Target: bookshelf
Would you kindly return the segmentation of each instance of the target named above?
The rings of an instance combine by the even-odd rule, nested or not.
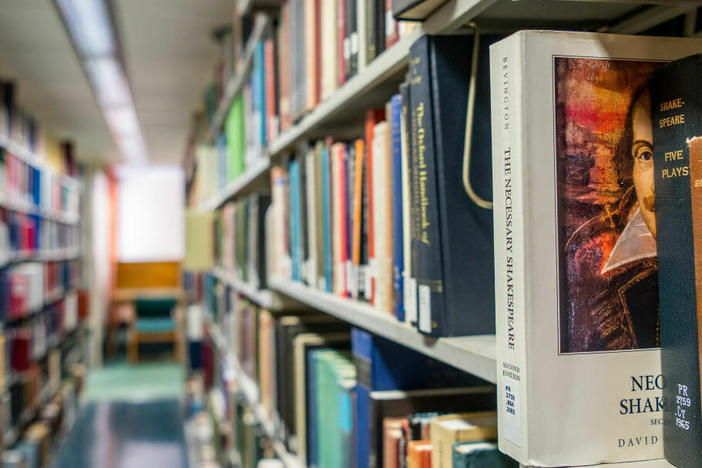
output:
[[[304,468],[296,456],[288,452],[278,436],[277,422],[279,418],[275,415],[269,415],[260,401],[260,391],[257,384],[247,375],[243,371],[234,351],[229,348],[218,324],[213,321],[211,316],[208,312],[205,316],[208,331],[218,353],[224,363],[225,372],[230,373],[238,384],[248,406],[252,407],[257,420],[261,425],[268,438],[273,442],[273,448],[287,468]]]
[[[317,290],[296,282],[274,278],[269,281],[271,289],[353,325],[389,339],[410,348],[491,382],[496,383],[495,335],[484,335],[465,337],[431,339],[403,323],[397,321],[394,316],[381,313],[370,305]]]
[[[251,192],[255,184],[266,177],[274,166],[287,163],[287,157],[303,143],[328,136],[343,138],[356,138],[362,133],[364,111],[382,105],[396,92],[407,71],[411,44],[425,34],[456,33],[470,21],[478,20],[484,32],[508,33],[525,28],[564,29],[635,34],[692,11],[696,8],[684,0],[673,6],[663,0],[647,2],[632,1],[588,2],[531,1],[517,2],[494,0],[450,0],[434,12],[415,30],[384,51],[317,105],[268,143],[261,158],[249,166],[240,177],[197,206],[203,211],[217,210],[228,202]],[[283,302],[290,300],[339,319],[349,324],[390,340],[492,383],[497,383],[496,335],[485,335],[433,339],[368,304],[321,291],[299,282],[277,277],[268,278],[268,290],[260,290],[238,280],[225,270],[215,267],[211,272],[213,276],[259,306],[273,311],[284,310]],[[228,347],[218,325],[207,315],[206,321],[217,352],[221,355],[228,371],[235,375],[241,390],[285,466],[298,468],[300,460],[288,453],[276,430],[276,417],[267,414],[260,401],[260,391],[255,382],[243,372],[234,351]],[[209,128],[208,137],[211,141],[222,126],[226,113],[234,99],[244,89],[253,66],[254,45],[265,37],[271,27],[269,20],[258,15],[249,41],[234,74],[226,84],[213,121]],[[603,467],[622,467],[667,468],[671,466],[662,459],[643,462],[595,465]],[[239,13],[252,11],[265,6],[255,0],[240,0],[237,5]]]
[[[235,66],[234,72],[229,81],[226,83],[224,93],[217,107],[217,110],[210,126],[209,133],[210,140],[214,138],[214,136],[221,127],[234,98],[240,93],[252,68],[256,43],[262,39],[266,33],[269,23],[267,16],[257,16],[252,32],[245,51],[239,62]]]

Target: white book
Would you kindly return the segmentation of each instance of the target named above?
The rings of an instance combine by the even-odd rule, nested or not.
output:
[[[308,215],[306,221],[308,224],[307,237],[309,257],[306,281],[309,285],[315,287],[317,284],[318,273],[317,268],[317,243],[323,241],[317,238],[317,232],[316,225],[321,221],[321,213],[317,211],[318,206],[315,202],[316,194],[319,191],[316,185],[317,180],[315,174],[317,170],[317,161],[315,157],[315,150],[312,148],[307,151],[305,164],[306,178],[306,204],[308,211]]]
[[[529,466],[568,466],[653,459],[663,457],[660,352],[658,346],[657,268],[655,242],[641,214],[639,203],[644,166],[639,162],[644,145],[650,145],[650,113],[646,122],[646,82],[650,73],[660,62],[702,52],[702,41],[688,39],[535,31],[520,31],[490,48],[495,248],[497,382],[500,450]]]
[[[386,294],[392,286],[392,276],[390,247],[388,243],[388,232],[392,232],[391,215],[391,208],[388,202],[388,193],[390,189],[387,182],[389,178],[388,163],[390,156],[388,152],[388,129],[389,125],[387,121],[382,121],[375,125],[373,139],[373,188],[374,245],[375,253],[374,263],[376,276],[375,303],[376,308],[385,312],[392,312],[392,295]]]
[[[337,20],[337,1],[320,1],[321,16],[320,18],[321,28],[321,99],[324,100],[331,96],[338,86],[338,78],[337,73],[338,67]]]

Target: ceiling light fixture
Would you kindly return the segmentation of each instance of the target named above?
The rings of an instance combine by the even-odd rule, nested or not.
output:
[[[54,0],[57,9],[62,18],[114,140],[123,157],[128,163],[141,164],[146,162],[147,156],[128,80],[119,52],[116,36],[108,7],[105,0]]]

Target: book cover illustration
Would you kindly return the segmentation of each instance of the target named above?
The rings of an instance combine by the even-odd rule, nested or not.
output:
[[[659,346],[658,280],[655,234],[655,211],[652,182],[653,171],[650,114],[650,99],[646,91],[648,78],[658,63],[645,61],[565,57],[554,57],[555,99],[555,132],[560,292],[560,353],[574,353],[653,348]]]

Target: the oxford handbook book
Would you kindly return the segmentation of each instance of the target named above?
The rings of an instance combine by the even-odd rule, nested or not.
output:
[[[499,449],[523,464],[537,466],[567,466],[661,458],[663,454],[662,431],[662,383],[660,363],[657,250],[650,220],[650,188],[634,157],[647,138],[640,134],[637,107],[652,71],[665,62],[700,51],[702,43],[690,39],[536,31],[521,31],[490,47],[495,249],[497,366]]]
[[[649,216],[654,218],[659,258],[659,281],[662,369],[665,384],[664,389],[664,443],[666,459],[678,467],[689,468],[700,466],[702,458],[702,445],[700,419],[700,319],[702,308],[702,98],[697,78],[702,70],[702,55],[696,55],[664,65],[656,70],[651,78],[650,94],[643,92],[638,112],[643,116],[641,128],[652,136],[651,145],[643,145],[634,153],[635,163],[650,182],[649,196],[654,210],[649,210]]]

